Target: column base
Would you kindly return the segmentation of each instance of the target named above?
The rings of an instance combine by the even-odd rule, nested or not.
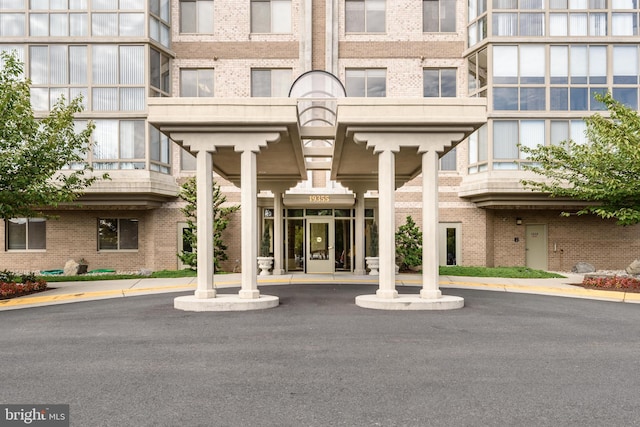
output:
[[[396,290],[392,290],[378,289],[376,292],[376,297],[382,299],[393,299],[398,297],[398,293]]]
[[[215,298],[218,292],[214,289],[208,289],[206,290],[196,290],[194,294],[194,297],[198,299],[208,299]]]
[[[194,296],[182,296],[174,299],[174,308],[185,311],[201,312],[210,311],[244,311],[264,309],[276,307],[279,305],[279,298],[275,296],[263,295],[256,299],[242,299],[237,295],[219,295],[215,298],[205,299],[199,299]]]
[[[458,309],[464,307],[464,299],[456,296],[442,296],[436,299],[425,299],[415,295],[400,295],[396,298],[391,299],[385,298],[381,298],[376,295],[362,295],[356,297],[355,302],[357,306],[370,309],[389,310],[445,310]]]
[[[260,294],[259,290],[240,290],[237,296],[241,299],[256,299],[260,298]]]
[[[442,297],[442,293],[439,289],[437,290],[429,290],[421,289],[420,293],[420,297],[424,299],[437,299]]]

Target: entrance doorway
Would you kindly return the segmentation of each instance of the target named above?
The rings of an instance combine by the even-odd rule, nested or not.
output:
[[[526,240],[525,244],[526,250],[526,266],[533,269],[544,270],[548,269],[547,236],[547,226],[544,224],[530,224],[526,226]]]
[[[334,224],[333,218],[321,218],[313,219],[309,218],[307,221],[307,258],[306,262],[307,268],[307,273],[333,273],[335,270],[335,247]]]

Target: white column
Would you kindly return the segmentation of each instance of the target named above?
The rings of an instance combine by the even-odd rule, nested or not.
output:
[[[283,235],[283,219],[282,210],[283,212],[282,193],[280,190],[272,190],[274,195],[274,249],[274,258],[273,275],[279,275],[284,274],[283,263],[283,244],[284,240]]]
[[[379,201],[378,212],[379,222],[378,226],[379,238],[379,288],[376,293],[377,297],[391,299],[399,296],[395,288],[395,154],[391,149],[385,148],[379,154],[378,160],[379,166],[378,171]]]
[[[423,270],[422,278],[423,284],[420,294],[421,298],[430,299],[436,299],[442,296],[439,286],[439,274],[438,263],[439,265],[438,241],[437,236],[439,219],[438,206],[438,157],[437,152],[433,149],[422,154],[422,169],[423,191],[422,201],[423,209],[423,237],[422,248]]]
[[[214,231],[213,210],[213,197],[212,156],[210,152],[202,150],[197,153],[197,169],[196,173],[197,191],[197,286],[195,293],[195,297],[200,299],[213,298],[217,295],[214,286],[214,248],[213,235]]]
[[[355,236],[354,247],[351,252],[355,255],[354,272],[355,275],[364,275],[366,272],[364,261],[366,251],[365,244],[365,238],[364,234],[365,224],[364,214],[365,208],[364,192],[360,191],[356,192],[355,211]]]
[[[258,251],[257,246],[258,242],[257,205],[257,157],[256,153],[247,148],[241,154],[241,248],[242,278],[241,289],[239,292],[239,298],[254,299],[259,298],[259,291],[257,288],[257,257]]]

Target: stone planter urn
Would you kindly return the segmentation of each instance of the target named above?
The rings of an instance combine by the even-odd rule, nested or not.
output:
[[[378,272],[379,264],[379,257],[365,257],[366,265],[367,263],[367,268],[370,270],[369,275],[373,275],[375,276],[379,275],[379,270]]]
[[[269,256],[265,257],[259,257],[257,258],[260,271],[259,275],[263,276],[271,274],[271,270],[273,265],[274,258]]]

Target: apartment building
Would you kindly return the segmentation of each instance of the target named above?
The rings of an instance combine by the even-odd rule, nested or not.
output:
[[[568,138],[584,140],[584,116],[603,110],[592,94],[608,91],[631,107],[638,109],[638,3],[634,0],[477,0],[459,1],[311,0],[0,0],[0,49],[17,51],[32,82],[32,100],[35,111],[44,115],[58,96],[83,96],[86,108],[77,121],[94,120],[93,148],[87,159],[99,173],[107,170],[112,180],[96,183],[78,202],[46,212],[53,218],[16,218],[0,224],[6,242],[0,256],[0,269],[45,270],[61,268],[68,259],[87,259],[90,268],[126,271],[181,268],[176,254],[184,249],[182,233],[186,224],[177,195],[182,181],[196,173],[196,157],[148,121],[151,98],[181,98],[192,106],[218,99],[288,98],[295,81],[314,69],[334,77],[348,99],[413,99],[437,105],[450,99],[480,98],[486,102],[486,123],[462,142],[439,153],[437,242],[440,264],[495,266],[520,265],[552,270],[567,270],[580,260],[605,269],[625,268],[640,245],[637,227],[622,227],[596,217],[559,215],[579,209],[580,201],[552,199],[522,188],[524,157],[518,145],[554,144]],[[269,229],[278,272],[356,271],[367,252],[371,226],[380,216],[379,192],[369,187],[363,195],[364,222],[357,219],[354,183],[340,181],[331,167],[333,142],[318,138],[306,140],[303,174],[276,191],[262,190],[257,197],[257,229]],[[394,193],[394,224],[401,225],[409,214],[422,226],[424,182],[420,173],[406,175]],[[229,258],[225,270],[241,269],[241,213],[234,215],[225,236]],[[215,179],[231,204],[240,204],[242,193],[237,181],[218,164]],[[287,169],[284,155],[278,168]]]

